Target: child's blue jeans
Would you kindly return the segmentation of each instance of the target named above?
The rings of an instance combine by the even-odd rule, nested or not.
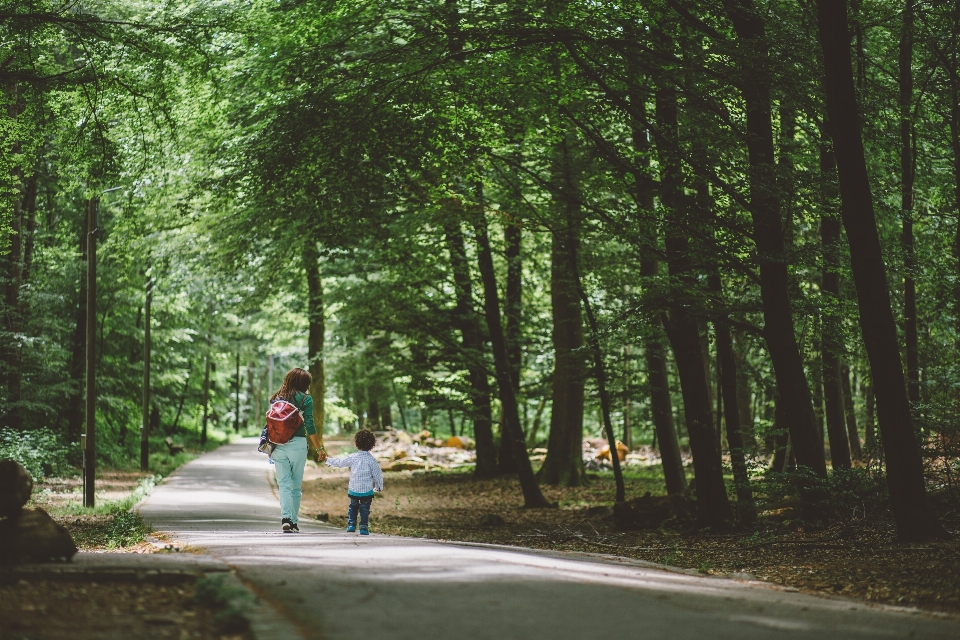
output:
[[[369,515],[373,496],[367,496],[361,497],[349,495],[350,503],[348,514],[348,526],[356,526],[357,522],[357,515],[359,510],[360,522],[360,526],[365,528],[368,524]]]

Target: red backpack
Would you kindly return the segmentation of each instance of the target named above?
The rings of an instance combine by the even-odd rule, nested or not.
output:
[[[267,430],[267,436],[269,441],[274,444],[285,444],[292,438],[294,433],[301,427],[304,421],[302,408],[307,396],[305,392],[300,408],[282,398],[271,404],[266,414]]]

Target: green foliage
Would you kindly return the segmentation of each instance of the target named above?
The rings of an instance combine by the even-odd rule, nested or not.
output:
[[[66,448],[57,434],[50,429],[40,429],[25,432],[7,428],[0,428],[0,459],[12,459],[24,466],[35,480],[39,480],[47,476],[55,475],[64,469]]]
[[[113,513],[105,535],[107,549],[120,548],[135,545],[143,541],[146,531],[146,526],[141,516],[137,512],[131,511],[118,510]]]
[[[771,57],[761,60],[738,40],[724,5],[699,5],[677,13],[677,3],[497,3],[316,0],[241,3],[103,0],[78,10],[46,1],[14,5],[0,16],[0,35],[11,53],[0,72],[0,220],[2,224],[0,367],[0,418],[3,452],[28,460],[37,476],[78,464],[84,377],[85,212],[98,202],[97,405],[98,460],[105,465],[129,468],[138,465],[146,289],[152,290],[150,467],[164,474],[191,455],[166,456],[166,436],[195,452],[205,423],[210,444],[234,432],[257,433],[268,401],[288,368],[307,365],[310,324],[305,270],[320,270],[328,432],[350,431],[373,420],[441,434],[470,432],[481,412],[470,372],[493,373],[477,261],[476,222],[483,215],[490,227],[496,277],[506,299],[510,266],[520,264],[518,401],[527,433],[541,408],[537,445],[549,445],[554,358],[557,247],[574,239],[578,275],[596,313],[617,430],[630,421],[635,444],[654,441],[644,348],[677,305],[691,312],[703,332],[711,394],[717,382],[713,326],[726,323],[734,334],[752,473],[767,465],[777,433],[777,384],[766,344],[757,246],[752,225],[743,76],[769,77],[776,174],[795,333],[815,407],[822,414],[823,317],[839,317],[841,359],[850,366],[854,413],[872,465],[879,455],[875,421],[864,424],[873,399],[847,248],[824,248],[819,227],[839,210],[832,172],[822,169],[830,139],[824,125],[819,49],[812,5],[774,0],[755,2]],[[910,268],[903,253],[898,99],[899,3],[859,2],[852,20],[865,145],[895,315],[903,323],[903,281],[916,279],[923,379],[915,414],[929,455],[955,460],[960,292],[958,285],[956,104],[957,19],[948,2],[919,6],[913,75],[924,79],[911,110],[917,158],[913,221],[918,264]],[[658,90],[677,88],[683,225],[668,219],[657,117]],[[869,472],[836,473],[825,483],[831,517],[850,520],[883,508],[882,476]],[[689,244],[690,279],[653,262],[671,257],[664,237],[679,232]],[[768,475],[760,487],[772,501],[795,495],[809,477]],[[598,391],[591,378],[585,388],[584,434],[600,434]],[[682,444],[687,440],[682,390],[671,362],[669,394]],[[842,283],[839,297],[822,293],[823,274],[832,251]],[[462,233],[466,266],[459,280],[453,269],[452,238]],[[482,335],[480,348],[465,347],[464,328],[476,321]],[[508,231],[520,228],[519,257],[507,260]],[[498,440],[500,409],[493,384],[491,412]],[[319,264],[304,264],[307,247],[320,250]]]

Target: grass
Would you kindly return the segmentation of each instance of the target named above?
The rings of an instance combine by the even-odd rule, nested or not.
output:
[[[85,507],[81,503],[69,502],[62,505],[51,507],[48,510],[51,515],[68,516],[98,516],[109,515],[123,511],[128,511],[136,504],[150,493],[162,477],[160,474],[142,479],[133,491],[125,497],[115,500],[98,500],[95,507]]]

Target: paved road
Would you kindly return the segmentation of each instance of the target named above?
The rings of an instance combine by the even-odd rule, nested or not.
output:
[[[722,638],[741,640],[778,636],[801,639],[844,638],[960,638],[960,621],[882,609],[842,599],[816,597],[759,584],[666,571],[642,563],[577,554],[546,553],[491,546],[469,545],[374,535],[364,539],[335,528],[301,520],[301,535],[279,533],[279,505],[270,485],[271,468],[250,439],[223,447],[190,463],[156,489],[139,509],[155,530],[167,532],[183,543],[202,548],[236,569],[241,579],[295,621],[305,638],[420,640],[472,638],[546,640],[612,637],[672,640]]]

